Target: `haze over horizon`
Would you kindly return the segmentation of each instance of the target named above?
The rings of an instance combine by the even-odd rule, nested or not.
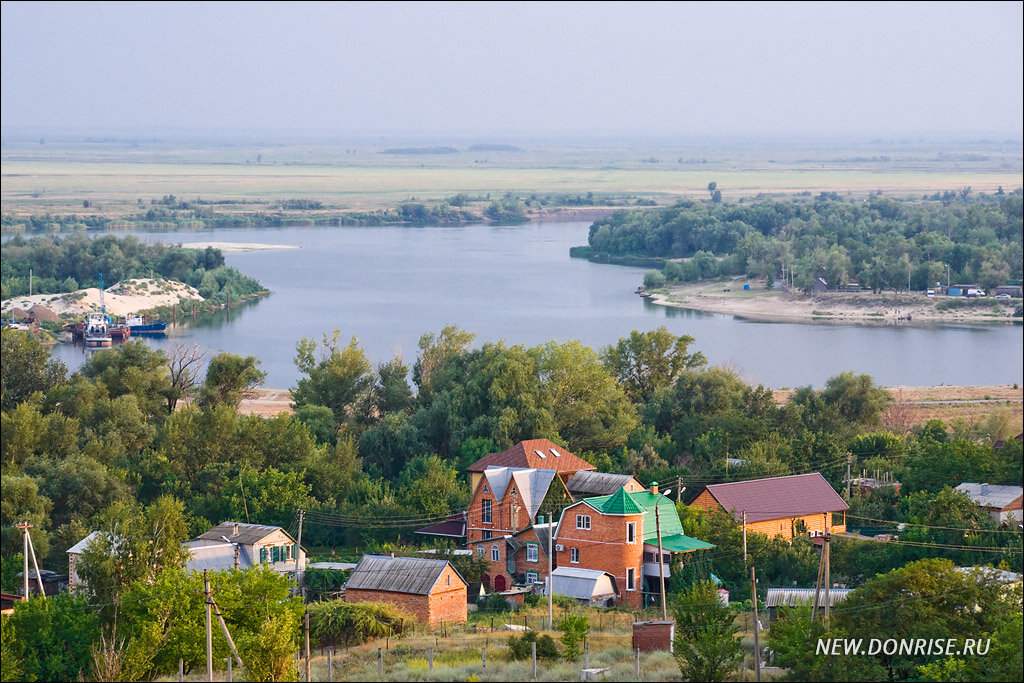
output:
[[[6,133],[57,130],[97,133],[167,131],[345,137],[365,135],[545,138],[551,136],[681,138],[872,136],[986,136],[1019,139],[1024,122],[1022,3],[1014,2],[920,4],[916,3],[594,3],[255,3],[4,3],[2,7],[2,68],[0,72],[0,124]]]

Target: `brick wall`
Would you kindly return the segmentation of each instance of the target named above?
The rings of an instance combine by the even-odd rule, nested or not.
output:
[[[632,647],[635,651],[638,647],[642,653],[660,650],[667,651],[672,651],[675,621],[646,621],[644,622],[634,622],[633,627]]]
[[[619,516],[603,515],[584,503],[579,503],[565,509],[555,542],[564,548],[555,554],[557,567],[575,567],[605,571],[615,577],[617,591],[616,605],[637,608],[642,606],[643,514]],[[575,528],[577,514],[591,516],[591,528],[587,530]],[[626,544],[627,533],[626,525],[631,522],[636,524],[636,543]],[[635,590],[627,590],[627,568],[634,568]],[[579,563],[571,563],[571,552],[573,548],[579,549]]]
[[[348,589],[345,593],[345,603],[375,602],[391,604],[412,615],[419,621],[423,623],[430,623],[429,599],[427,595],[356,589]]]

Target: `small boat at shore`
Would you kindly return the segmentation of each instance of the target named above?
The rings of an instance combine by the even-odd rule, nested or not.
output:
[[[130,315],[125,317],[125,324],[133,335],[164,335],[168,323],[162,320],[151,322],[143,315]]]

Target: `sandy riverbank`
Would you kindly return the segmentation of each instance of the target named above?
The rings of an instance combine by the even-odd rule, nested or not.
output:
[[[300,247],[293,245],[288,245],[255,243],[205,241],[206,242],[197,242],[183,243],[181,248],[194,249],[204,249],[208,247],[212,247],[226,253],[265,250],[298,249]]]
[[[953,303],[969,303],[969,306],[948,308],[942,306],[943,302],[950,303],[950,298],[942,296],[929,297],[918,293],[843,293],[833,292],[809,295],[765,289],[765,281],[738,278],[733,280],[680,285],[653,292],[650,297],[651,302],[661,305],[679,307],[756,319],[794,322],[880,324],[930,324],[938,322],[965,322],[984,323],[1021,321],[1013,315],[1021,301],[989,298],[982,300],[958,301]]]
[[[162,279],[137,278],[122,281],[104,291],[103,302],[109,315],[122,316],[159,307],[177,305],[181,300],[196,301],[205,300],[195,288],[180,282]],[[12,309],[19,308],[26,311],[37,303],[60,315],[67,314],[76,315],[101,311],[100,292],[99,288],[88,288],[65,294],[46,294],[18,297],[3,301],[2,309],[5,314]]]

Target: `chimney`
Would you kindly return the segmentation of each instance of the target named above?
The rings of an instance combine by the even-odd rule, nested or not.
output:
[[[239,534],[239,526],[238,522],[233,524],[232,536],[238,536]]]
[[[981,495],[988,495],[989,491],[989,483],[983,483],[980,485],[981,491]]]
[[[650,492],[654,495],[659,495],[659,486],[657,481],[651,483],[651,487]]]

